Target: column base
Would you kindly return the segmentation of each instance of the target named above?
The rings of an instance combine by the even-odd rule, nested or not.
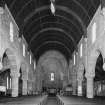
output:
[[[84,96],[80,93],[78,93],[78,96]]]
[[[22,94],[23,95],[27,95],[27,89],[23,89]]]
[[[81,81],[79,85],[78,83],[78,96],[82,96],[82,83]]]
[[[82,97],[82,94],[78,94],[78,96]]]
[[[88,94],[87,97],[88,98],[92,99],[93,98],[95,97],[93,96]]]
[[[27,95],[27,80],[23,80],[23,86],[22,91],[22,95]]]
[[[13,94],[12,92],[12,97],[18,97],[18,94],[17,93]]]

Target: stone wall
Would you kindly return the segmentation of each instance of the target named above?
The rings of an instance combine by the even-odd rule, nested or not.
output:
[[[15,78],[17,77],[15,76],[20,76],[19,71],[21,67],[22,73],[22,79],[24,84],[23,88],[26,89],[25,94],[28,92],[26,92],[28,87],[27,88],[28,79],[32,84],[34,81],[34,76],[33,78],[34,70],[34,64],[33,66],[34,58],[33,60],[32,58],[32,64],[30,64],[30,53],[32,57],[33,58],[33,55],[28,49],[28,45],[26,41],[23,36],[21,37],[19,37],[19,29],[16,23],[7,6],[6,4],[4,8],[0,7],[0,59],[2,60],[4,52],[5,53],[6,53],[8,58],[10,62],[9,64],[10,64],[9,68],[11,71],[11,76]],[[23,44],[25,45],[25,50],[26,54],[27,55],[23,56]],[[11,35],[12,32],[13,38],[9,35]],[[9,30],[12,29],[9,27],[12,27],[13,30]],[[18,80],[17,78],[17,82],[18,84]],[[24,66],[22,66],[23,64]],[[23,67],[25,66],[25,68]],[[24,87],[25,86],[27,87]]]

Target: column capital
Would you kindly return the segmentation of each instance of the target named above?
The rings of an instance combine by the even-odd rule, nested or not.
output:
[[[90,78],[94,78],[95,76],[95,68],[96,60],[89,60],[87,66],[85,77]]]
[[[10,65],[11,71],[17,71],[17,65]]]
[[[95,73],[93,72],[89,72],[85,74],[86,79],[87,78],[91,78],[90,79],[95,77]]]
[[[73,70],[74,72],[77,68],[76,64],[75,66],[74,64],[72,68]]]
[[[20,77],[20,73],[16,71],[12,71],[10,75],[12,76],[10,77],[15,77],[16,78]]]
[[[80,62],[78,68],[80,72],[80,70],[83,71],[84,70],[84,66],[82,62]]]
[[[22,76],[22,80],[28,80],[28,76],[23,74]]]
[[[83,76],[79,76],[78,78],[77,76],[77,81],[83,81]]]

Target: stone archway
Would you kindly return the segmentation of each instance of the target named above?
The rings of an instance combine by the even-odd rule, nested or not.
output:
[[[47,76],[48,78],[48,75],[50,76],[50,72],[51,74],[52,72],[55,73],[55,78],[57,74],[57,77],[60,77],[61,80],[63,78],[63,84],[64,86],[67,80],[67,78],[65,78],[69,75],[66,74],[68,69],[68,65],[66,59],[65,58],[60,52],[56,51],[49,51],[45,53],[40,57],[40,58],[37,64],[36,70],[38,71],[36,72],[40,72],[39,78],[40,77],[42,77],[41,73],[42,75],[42,71],[44,75],[44,72],[46,74],[47,74],[46,76],[45,76],[48,80]],[[51,86],[51,82],[49,82],[50,86]],[[57,85],[53,85],[52,87],[55,86]],[[39,82],[38,86],[40,84]],[[46,70],[47,72],[47,73],[46,73]],[[48,73],[47,75],[48,72],[49,73],[49,75]],[[63,73],[63,77],[62,76]],[[37,78],[38,80],[38,77]],[[43,79],[42,80],[43,82]]]
[[[19,71],[17,67],[18,66],[17,63],[16,56],[14,52],[13,53],[12,49],[7,48],[5,51],[6,54],[8,58],[9,62],[10,73],[11,79],[11,86],[12,90],[11,88],[12,94],[11,92],[12,96],[13,97],[17,97],[18,95],[18,81],[19,75],[20,77]]]
[[[95,92],[94,90],[94,95],[99,96],[105,96],[105,89],[103,88],[105,85],[104,80],[105,82],[105,72],[103,68],[103,57],[101,53],[101,51],[97,59],[95,69],[95,73],[94,84],[94,88]]]
[[[95,67],[97,59],[101,51],[96,49],[91,50],[93,51],[88,52],[87,61],[86,73],[85,74],[87,81],[87,98],[93,98],[94,96],[94,83],[95,71]]]
[[[1,82],[0,86],[4,86],[6,89],[6,95],[9,96],[11,95],[11,79],[10,72],[11,74],[10,69],[10,62],[8,57],[5,51],[2,58],[2,63],[3,67],[0,72],[0,84]]]
[[[9,63],[10,66],[15,66],[16,67],[17,66],[15,53],[10,49],[8,47],[5,51],[5,52],[8,57],[10,65]]]

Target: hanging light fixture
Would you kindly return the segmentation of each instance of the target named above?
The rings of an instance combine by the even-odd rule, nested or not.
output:
[[[55,15],[55,10],[56,12],[55,5],[55,0],[50,0],[51,4],[50,3],[50,8],[53,15]]]

